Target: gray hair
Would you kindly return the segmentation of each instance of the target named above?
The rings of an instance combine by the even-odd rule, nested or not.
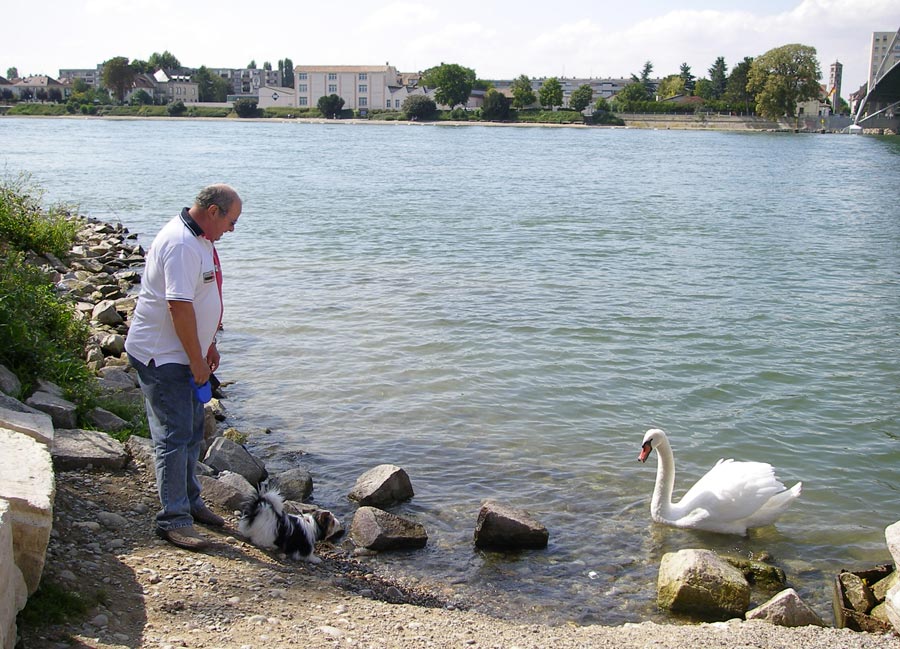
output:
[[[215,184],[203,188],[198,194],[195,200],[195,204],[200,207],[207,209],[213,205],[217,205],[222,212],[228,212],[232,205],[238,198],[237,192],[231,187],[225,184]]]

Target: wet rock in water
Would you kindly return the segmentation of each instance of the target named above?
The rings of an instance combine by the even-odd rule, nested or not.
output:
[[[424,526],[391,513],[372,507],[364,506],[357,510],[351,525],[350,539],[358,546],[377,551],[415,549],[425,547],[428,538]]]
[[[415,495],[407,472],[401,468],[390,464],[382,464],[368,471],[359,477],[348,497],[362,506],[383,507],[388,507],[410,499]]]
[[[204,460],[206,464],[221,472],[227,471],[241,475],[252,485],[257,485],[268,476],[264,463],[259,459],[250,454],[242,445],[222,437],[218,437],[211,443]]]
[[[841,572],[839,578],[844,590],[844,594],[853,609],[860,613],[866,614],[874,607],[877,602],[874,594],[869,586],[857,575],[851,572]]]
[[[769,592],[774,592],[784,588],[786,581],[785,571],[780,568],[756,559],[748,559],[731,555],[722,555],[722,558],[742,572],[749,583]]]
[[[768,601],[758,607],[746,612],[746,620],[754,619],[769,622],[776,625],[790,627],[815,626],[826,627],[825,623],[809,606],[804,603],[794,589],[789,588],[779,593]]]
[[[742,573],[712,551],[697,549],[686,549],[677,552],[665,554],[660,565],[657,588],[658,605],[662,608],[691,615],[706,620],[725,620],[743,615],[750,601],[750,587]]]
[[[506,550],[539,549],[547,547],[549,539],[549,531],[527,512],[489,499],[482,506],[478,516],[474,537],[476,546],[483,549]]]
[[[297,467],[275,475],[274,482],[277,488],[284,498],[288,500],[293,500],[302,501],[308,498],[313,492],[313,481],[310,472],[304,468]]]

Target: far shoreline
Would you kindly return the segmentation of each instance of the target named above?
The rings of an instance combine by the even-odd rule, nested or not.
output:
[[[10,115],[3,113],[0,118],[98,120],[123,121],[189,121],[218,122],[222,121],[262,123],[319,124],[415,126],[455,127],[472,126],[499,127],[550,128],[598,129],[611,130],[656,130],[787,133],[810,134],[845,134],[835,131],[822,131],[796,128],[784,121],[777,122],[756,117],[717,115],[711,117],[704,115],[640,114],[625,120],[625,126],[613,125],[573,123],[476,121],[431,120],[427,121],[399,120],[380,120],[355,118],[341,119],[313,118],[261,117],[240,118],[234,117],[183,116],[83,115]]]

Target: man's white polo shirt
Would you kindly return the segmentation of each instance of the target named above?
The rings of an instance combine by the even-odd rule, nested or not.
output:
[[[221,298],[217,284],[212,242],[194,232],[202,232],[185,211],[163,227],[152,243],[146,257],[146,266],[136,307],[125,345],[127,352],[146,365],[153,361],[158,365],[169,363],[189,364],[189,359],[175,331],[168,304],[170,300],[192,302],[195,312],[201,349],[205,356],[212,343],[218,327],[221,313]]]

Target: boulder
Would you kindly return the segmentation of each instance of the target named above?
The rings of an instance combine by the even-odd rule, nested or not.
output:
[[[123,323],[124,320],[117,310],[115,301],[111,299],[104,299],[94,306],[92,313],[92,320],[102,324],[113,326]],[[117,292],[117,287],[115,287]]]
[[[685,549],[674,553],[666,553],[661,561],[657,587],[658,605],[662,608],[695,616],[708,621],[723,620],[743,616],[750,601],[750,586],[740,571],[711,551],[698,549]]]
[[[151,439],[140,437],[136,435],[131,435],[125,443],[126,450],[135,461],[143,463],[150,471],[155,471],[155,453],[153,448],[153,444]]]
[[[755,559],[749,559],[732,555],[722,555],[720,556],[742,572],[749,583],[765,591],[774,592],[782,590],[786,584],[786,576],[783,569]]]
[[[10,410],[18,412],[37,414],[47,414],[26,404],[14,398],[0,392],[0,407]]]
[[[104,354],[111,356],[120,356],[125,350],[125,338],[119,334],[107,334],[100,339],[100,346]]]
[[[362,506],[388,507],[412,498],[414,494],[408,474],[402,468],[384,463],[368,471],[359,477],[348,497]]]
[[[19,432],[29,436],[42,444],[52,444],[54,436],[54,429],[51,417],[45,413],[39,411],[25,412],[10,409],[0,406],[0,427]]]
[[[794,589],[788,588],[779,593],[768,601],[758,607],[746,612],[746,620],[755,619],[765,621],[776,625],[788,627],[815,626],[826,627],[825,622],[807,605],[801,599]]]
[[[893,626],[896,632],[900,634],[900,583],[896,583],[888,592],[885,601],[886,615],[888,619]]]
[[[58,397],[64,397],[64,391],[60,386],[50,381],[43,379],[37,379],[34,392],[45,392]]]
[[[258,485],[269,476],[263,462],[248,452],[244,446],[222,437],[218,437],[211,443],[203,462],[220,472],[228,471],[242,475],[251,485]]]
[[[859,613],[866,614],[875,606],[877,602],[874,594],[871,588],[863,581],[861,577],[851,572],[841,572],[838,576],[844,591],[844,594],[852,609]]]
[[[0,647],[6,648],[15,646],[17,633],[16,624],[16,617],[19,611],[23,609],[27,600],[28,590],[21,572],[14,560],[13,531],[12,515],[9,502],[0,499]]]
[[[55,498],[55,482],[50,453],[46,446],[20,433],[0,428],[0,475],[4,476],[0,484],[0,499],[8,501],[11,517],[14,561],[24,578],[30,596],[38,587],[43,569],[52,526],[53,505]]]
[[[87,420],[102,431],[109,432],[117,432],[123,430],[129,426],[128,422],[113,413],[102,408],[96,407],[86,413]]]
[[[129,456],[123,444],[103,432],[78,429],[63,429],[57,428],[52,451],[53,465],[59,470],[83,469],[88,466],[116,469],[123,468],[127,463]]]
[[[488,499],[482,506],[478,516],[474,536],[475,544],[478,548],[500,550],[542,549],[547,547],[549,539],[549,531],[526,511],[493,501]]]
[[[15,398],[18,397],[21,391],[21,383],[16,375],[3,365],[0,365],[0,392]]]
[[[889,590],[900,581],[900,573],[897,569],[893,569],[887,576],[875,583],[872,587],[872,591],[877,601],[884,601]]]
[[[214,478],[203,475],[198,476],[202,489],[203,499],[208,503],[214,504],[232,511],[242,509],[245,503],[256,495],[256,489],[240,475],[229,472],[225,472]]]
[[[102,391],[107,393],[131,390],[136,387],[135,379],[124,369],[120,367],[109,366],[101,368],[98,372],[99,377],[98,381]]]
[[[48,392],[38,391],[33,394],[27,399],[26,404],[49,415],[53,422],[54,428],[66,428],[70,429],[75,427],[77,423],[76,408],[75,404],[68,401],[59,396],[56,396]]]
[[[900,521],[899,521],[885,528],[885,536],[888,549],[892,557],[895,567],[895,571],[900,568]]]
[[[302,501],[309,497],[313,491],[313,482],[310,472],[304,468],[296,467],[278,474],[274,478],[275,485],[283,497],[287,500],[291,500]]]
[[[425,547],[427,540],[427,534],[424,526],[391,513],[373,507],[363,506],[358,509],[351,523],[350,538],[357,546],[377,551],[417,549]]]

